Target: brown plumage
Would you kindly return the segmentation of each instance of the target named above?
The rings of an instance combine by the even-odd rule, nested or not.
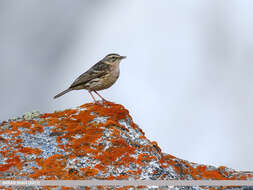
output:
[[[81,75],[73,82],[69,88],[58,94],[53,98],[57,98],[59,97],[70,91],[74,90],[87,89],[94,100],[96,104],[97,102],[91,92],[93,91],[103,100],[101,101],[106,101],[102,96],[97,93],[97,91],[106,89],[113,85],[115,83],[119,76],[119,65],[121,60],[127,57],[123,56],[120,56],[119,54],[112,53],[114,54],[109,54],[93,66],[87,71]]]

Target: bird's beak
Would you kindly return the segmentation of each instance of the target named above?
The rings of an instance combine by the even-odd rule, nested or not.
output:
[[[128,57],[125,56],[120,56],[120,59],[124,59]]]

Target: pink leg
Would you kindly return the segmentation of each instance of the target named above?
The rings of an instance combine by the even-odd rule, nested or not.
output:
[[[97,103],[97,102],[90,90],[88,91],[89,93],[92,97],[95,103]]]
[[[99,93],[94,90],[95,93],[101,98],[103,102],[109,102],[107,100],[102,97]]]

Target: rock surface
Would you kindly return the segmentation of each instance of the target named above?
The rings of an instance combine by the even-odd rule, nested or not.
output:
[[[85,104],[74,109],[70,109],[53,113],[40,114],[36,112],[24,114],[22,118],[16,118],[0,124],[0,180],[23,179],[24,180],[35,179],[59,180],[106,179],[179,179],[183,180],[188,179],[234,179],[253,179],[253,172],[240,172],[223,166],[217,167],[198,164],[177,158],[171,155],[163,153],[156,142],[152,142],[146,138],[144,133],[133,121],[128,111],[121,105],[109,102],[102,105],[90,104]]]

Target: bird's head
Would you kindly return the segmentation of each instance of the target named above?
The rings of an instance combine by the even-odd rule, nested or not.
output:
[[[113,53],[111,54],[109,54],[104,57],[102,61],[108,64],[113,65],[119,64],[121,60],[126,58],[126,56],[120,56],[119,54]]]

